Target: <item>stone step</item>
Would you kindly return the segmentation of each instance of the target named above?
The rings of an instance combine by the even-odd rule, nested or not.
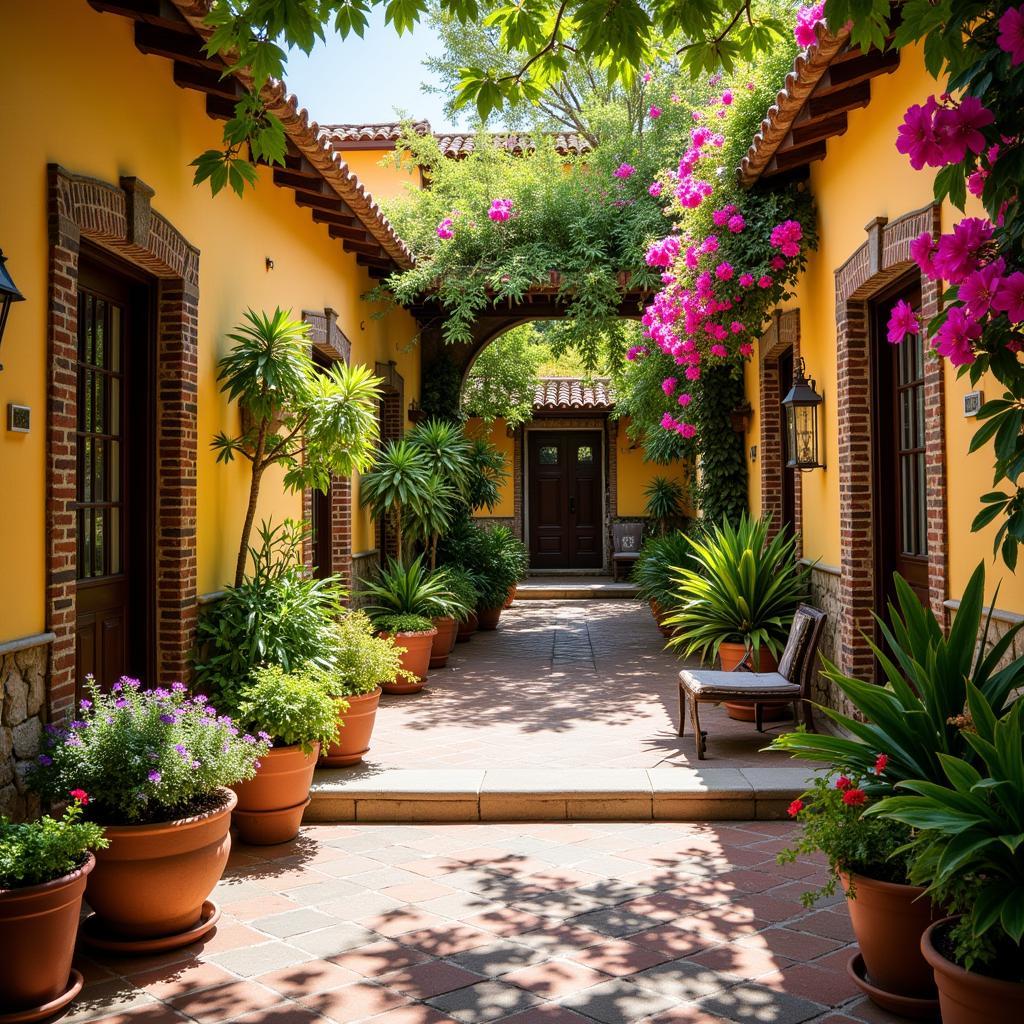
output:
[[[541,580],[533,580],[517,585],[516,600],[576,600],[609,599],[626,600],[636,598],[637,590],[636,585],[625,582],[613,582],[600,580],[589,582],[585,577],[573,582],[557,580],[549,582]]]
[[[715,767],[678,767],[635,769],[379,769],[366,765],[345,769],[320,769],[315,776],[305,822],[430,822],[598,820],[629,821],[672,820],[740,820],[784,818],[790,802],[809,788],[814,771],[801,766]]]

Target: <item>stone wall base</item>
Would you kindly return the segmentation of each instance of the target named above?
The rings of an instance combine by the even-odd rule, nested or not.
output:
[[[40,809],[40,799],[28,789],[25,783],[25,773],[39,753],[40,737],[46,714],[46,695],[49,682],[49,642],[12,650],[0,655],[0,815],[18,821],[38,816]]]

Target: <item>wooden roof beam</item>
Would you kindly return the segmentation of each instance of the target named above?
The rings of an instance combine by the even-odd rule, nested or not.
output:
[[[234,105],[239,97],[238,81],[232,76],[226,78],[211,68],[203,67],[176,60],[173,65],[173,78],[178,87],[193,89],[221,99],[230,103],[231,117],[234,113]]]
[[[339,227],[350,228],[355,226],[360,222],[353,216],[337,212],[322,210],[314,208],[312,211],[312,218],[315,223],[331,225]]]
[[[847,113],[845,111],[814,119],[809,119],[795,124],[789,134],[780,146],[780,150],[793,146],[800,146],[813,142],[826,139],[844,134],[848,126]]]
[[[391,264],[390,256],[375,242],[366,241],[343,238],[343,248],[347,252],[368,257],[377,260],[383,265]],[[340,237],[334,233],[345,230],[333,227],[328,229],[333,237]]]
[[[782,173],[797,167],[801,167],[817,160],[824,159],[827,151],[825,140],[821,140],[800,146],[794,146],[787,149],[780,148],[769,163],[764,172],[764,176],[771,176],[775,174]]]
[[[141,21],[135,21],[135,45],[141,52],[191,64],[219,72],[225,66],[218,60],[210,57],[206,54],[202,43],[188,25],[183,23],[184,32],[165,24],[156,25]]]
[[[848,111],[867,106],[870,101],[871,93],[870,81],[864,81],[823,96],[813,95],[808,99],[805,108],[810,119],[817,119],[831,114]]]
[[[332,193],[316,194],[309,192],[295,192],[295,201],[298,206],[338,213],[345,213],[348,209],[345,203],[337,196]]]
[[[891,73],[898,68],[900,61],[899,51],[885,51],[872,50],[868,53],[861,55],[844,63],[830,65],[815,89],[812,95],[822,96],[843,88],[867,81],[882,74]]]
[[[318,195],[329,194],[325,189],[325,182],[320,174],[295,171],[275,166],[273,172],[273,179],[275,184],[284,187],[290,188],[303,193]]]

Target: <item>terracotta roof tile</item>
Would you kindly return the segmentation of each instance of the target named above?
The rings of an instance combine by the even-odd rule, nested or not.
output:
[[[598,410],[609,410],[614,404],[614,397],[608,378],[595,378],[590,384],[579,378],[547,377],[540,379],[534,397],[534,409],[541,410],[593,409]]]

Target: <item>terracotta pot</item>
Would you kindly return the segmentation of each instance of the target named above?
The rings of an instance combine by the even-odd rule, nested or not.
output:
[[[442,668],[446,666],[448,658],[454,644],[457,631],[457,621],[452,617],[442,617],[433,619],[434,626],[437,632],[433,640],[429,663],[429,669]]]
[[[946,958],[935,946],[936,933],[941,933],[956,920],[947,918],[931,924],[921,936],[920,947],[924,957],[933,970],[938,992],[943,1024],[991,1024],[995,1021],[1021,1019],[1024,1014],[1024,984],[996,979],[965,970]]]
[[[299,745],[272,748],[261,760],[261,764],[255,777],[233,787],[238,797],[238,804],[233,816],[233,822],[242,841],[256,845],[268,845],[288,841],[297,835],[319,753],[319,743],[315,743],[309,754],[304,753]]]
[[[434,627],[427,631],[410,633],[402,632],[395,634],[381,633],[382,638],[392,638],[398,646],[406,650],[400,657],[402,667],[415,676],[418,682],[382,683],[384,693],[394,694],[415,693],[422,689],[422,683],[427,677],[434,638],[438,632]]]
[[[733,671],[739,666],[746,652],[746,645],[742,643],[724,642],[719,647],[719,658],[722,671]],[[724,705],[730,718],[738,721],[755,722],[755,705],[739,702],[734,703],[726,701]],[[763,702],[763,721],[777,721],[786,718],[791,709],[790,703],[777,702]],[[754,661],[757,671],[767,672],[776,671],[778,663],[774,655],[766,649],[761,649]]]
[[[919,951],[921,935],[935,918],[931,902],[923,896],[925,888],[876,880],[860,875],[853,875],[855,898],[847,898],[847,906],[854,932],[862,953],[869,981],[882,990],[901,996],[927,999],[934,998],[935,988],[931,970]],[[844,891],[849,892],[851,875],[840,872],[840,878]]]
[[[338,742],[330,746],[320,757],[318,763],[327,767],[342,767],[358,763],[369,750],[371,736],[382,691],[380,687],[372,693],[345,698],[349,707],[339,715],[342,725]]]
[[[478,614],[474,611],[469,613],[466,619],[459,623],[456,638],[457,642],[461,643],[468,642],[477,630],[478,626]]]
[[[96,913],[98,930],[108,934],[141,939],[171,936],[190,929],[200,921],[204,903],[219,880],[227,863],[231,843],[229,828],[237,797],[230,789],[219,790],[224,802],[215,809],[187,818],[151,824],[106,826],[105,831],[110,847],[96,852],[96,867],[88,878],[86,900]]]
[[[478,628],[482,631],[492,631],[497,629],[500,616],[503,609],[501,606],[491,608],[478,610]]]
[[[507,598],[502,606],[506,609],[512,605],[515,599],[517,592],[517,585],[513,584],[509,589]]]
[[[663,608],[656,599],[651,599],[649,604],[659,630],[664,637],[669,638],[673,636],[674,632],[673,628],[663,624],[665,619],[670,613]]]
[[[0,1003],[5,1011],[12,1012],[47,1007],[67,992],[82,903],[87,877],[96,865],[95,857],[90,853],[81,868],[58,879],[28,887],[0,890],[0,948],[5,952],[0,959]]]

